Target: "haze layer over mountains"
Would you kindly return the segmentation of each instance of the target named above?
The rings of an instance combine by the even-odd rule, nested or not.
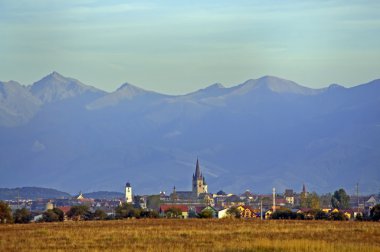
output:
[[[299,192],[304,182],[310,191],[327,192],[343,187],[352,193],[358,181],[363,193],[379,192],[380,184],[380,79],[349,88],[334,84],[322,89],[310,89],[291,81],[269,76],[250,80],[230,88],[216,84],[186,95],[173,96],[145,90],[127,83],[111,94],[54,72],[29,86],[24,86],[14,81],[0,82],[0,183],[2,187],[31,186],[51,187],[70,192],[107,190],[122,191],[126,181],[131,182],[136,193],[156,193],[169,190],[175,185],[178,190],[189,190],[197,156],[211,192],[222,190],[236,193],[248,189],[254,192],[270,192],[273,186],[279,191],[289,187]]]

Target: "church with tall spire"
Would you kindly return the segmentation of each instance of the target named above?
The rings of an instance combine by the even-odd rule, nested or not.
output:
[[[195,170],[195,173],[193,173],[192,180],[192,190],[190,191],[176,191],[175,187],[174,185],[173,191],[170,197],[171,197],[172,201],[191,200],[198,200],[200,196],[202,197],[208,193],[208,187],[206,183],[205,177],[203,175],[201,171],[199,162],[198,158],[197,158]]]
[[[192,187],[192,191],[194,195],[198,197],[201,193],[207,193],[208,191],[207,185],[205,181],[205,179],[200,170],[199,161],[197,157],[197,159],[195,173],[193,174]]]

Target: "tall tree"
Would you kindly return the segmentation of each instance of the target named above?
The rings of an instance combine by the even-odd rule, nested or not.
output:
[[[8,204],[2,201],[0,201],[0,224],[3,223],[12,223],[13,219],[12,218],[11,210],[8,205]]]
[[[152,209],[158,210],[160,207],[161,202],[160,197],[160,195],[152,195],[147,197],[147,208]]]
[[[344,209],[348,209],[349,207],[349,205],[350,197],[348,196],[343,188],[339,189],[340,190],[335,191],[331,199],[332,206],[333,208]]]
[[[300,208],[307,208],[309,207],[307,193],[305,192],[301,192],[300,197]]]
[[[316,192],[312,192],[314,193],[309,194],[308,198],[309,200],[309,207],[313,209],[320,209],[320,199],[317,193]]]

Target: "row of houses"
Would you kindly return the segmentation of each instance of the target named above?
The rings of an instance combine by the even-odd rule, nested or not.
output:
[[[203,212],[208,211],[212,214],[210,217],[215,218],[227,218],[232,216],[235,210],[238,213],[240,218],[249,219],[271,219],[274,212],[272,208],[267,210],[256,208],[250,206],[244,205],[235,206],[227,208],[216,207],[208,206],[192,206],[181,204],[164,204],[160,206],[159,213],[161,217],[166,217],[170,218],[174,216],[171,215],[173,209],[179,210],[181,212],[180,216],[175,216],[177,217],[186,219],[187,218],[195,217],[200,216]],[[327,208],[319,209],[319,210],[329,215],[336,213],[342,213],[347,220],[355,218],[359,214],[363,214],[362,212],[358,212],[352,209],[344,210],[335,209]],[[276,211],[287,210],[292,212],[296,214],[301,214],[307,219],[314,219],[316,213],[315,209],[305,208],[301,209],[297,209],[277,208]],[[230,210],[234,207],[234,211]]]

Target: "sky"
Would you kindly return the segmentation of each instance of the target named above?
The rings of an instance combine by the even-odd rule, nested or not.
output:
[[[314,88],[324,87],[332,83],[338,83],[348,87],[380,78],[380,1],[353,1],[349,0],[325,1],[276,1],[272,0],[260,1],[251,0],[153,1],[38,0],[0,0],[0,81],[16,80],[27,86],[54,71],[107,91],[113,91],[126,81],[143,88],[169,94],[184,94],[215,83],[231,86],[241,83],[248,79],[271,75],[292,80],[302,85]]]

